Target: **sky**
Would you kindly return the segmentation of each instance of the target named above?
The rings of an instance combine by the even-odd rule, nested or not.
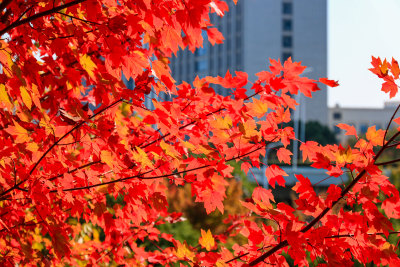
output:
[[[369,71],[372,56],[391,59],[393,57],[400,62],[400,0],[328,0],[328,78],[339,81],[339,87],[329,89],[328,94],[328,105],[331,107],[337,104],[343,107],[383,107],[385,101],[389,101],[389,96],[381,91],[381,80]],[[400,97],[390,99],[399,101]]]

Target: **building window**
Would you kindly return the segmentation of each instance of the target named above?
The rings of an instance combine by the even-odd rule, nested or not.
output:
[[[195,52],[195,55],[199,57],[199,56],[203,56],[204,55],[207,53],[207,49],[204,47],[199,47],[201,48],[197,48]]]
[[[210,51],[209,62],[210,75],[213,75],[214,73],[214,49],[215,49],[214,47],[210,47]]]
[[[195,56],[198,57],[203,56],[207,54],[207,43],[205,42],[203,42],[203,47],[197,48],[195,52]],[[206,31],[202,31],[202,36],[204,41],[205,40],[207,39],[207,35]]]
[[[286,19],[284,19],[283,22],[283,31],[292,31],[292,20]]]
[[[282,39],[282,46],[285,48],[291,48],[292,46],[292,37],[290,36],[283,36]]]
[[[292,14],[293,10],[292,3],[283,3],[282,10],[283,14]]]
[[[223,66],[222,53],[220,52],[218,56],[217,63],[217,67],[218,75],[222,76],[223,70],[222,72]]]
[[[182,79],[183,72],[182,69],[183,62],[178,62],[178,72],[177,74],[179,78],[177,79],[180,80]]]
[[[241,70],[242,66],[241,68],[242,64],[242,59],[240,50],[237,50],[236,53],[236,70]]]
[[[333,119],[336,120],[340,120],[342,118],[342,114],[339,112],[334,112],[333,115]]]
[[[361,134],[365,134],[366,133],[368,129],[368,125],[366,124],[361,124],[360,128],[360,132]]]
[[[196,61],[195,66],[195,71],[198,72],[207,70],[208,66],[207,61],[205,60],[198,60],[200,61]]]
[[[292,53],[288,52],[284,52],[283,54],[282,52],[282,60],[285,61],[289,58],[292,58]]]

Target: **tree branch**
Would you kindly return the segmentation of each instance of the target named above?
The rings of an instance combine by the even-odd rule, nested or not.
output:
[[[0,12],[4,10],[12,1],[13,0],[3,0],[1,4],[0,5]]]
[[[167,137],[171,134],[169,133],[166,134],[161,136],[155,140],[151,142],[146,144],[147,145],[140,146],[141,149],[145,148]],[[196,121],[195,120],[191,121],[191,122],[184,125],[180,127],[179,126],[179,130],[181,130],[187,127],[196,123]],[[220,108],[216,110],[207,114],[206,113],[206,118],[207,117],[220,111],[224,110],[224,108]]]
[[[354,234],[344,234],[340,235],[337,235],[325,237],[325,239],[338,238],[350,237],[354,237]],[[377,232],[379,233],[368,233],[366,234],[370,236],[373,235],[385,235],[385,233],[381,232]],[[388,235],[396,234],[400,234],[400,231],[392,231],[388,232]]]
[[[173,173],[156,176],[144,177],[142,176],[154,171],[156,169],[153,169],[137,175],[131,176],[126,177],[106,182],[96,184],[88,185],[88,186],[72,188],[65,189],[61,190],[65,192],[74,191],[88,189],[89,189],[105,185],[113,184],[115,183],[122,182],[136,178],[143,179],[141,180],[146,180],[164,178],[194,171],[210,167],[213,167],[210,165],[204,165],[198,167]],[[236,156],[225,161],[229,162],[246,156],[254,152],[259,150],[267,145],[266,143],[265,145],[264,145],[242,155]],[[51,193],[55,193],[59,191],[58,190],[53,190],[49,192]]]
[[[304,233],[308,231],[316,224],[346,195],[355,185],[367,172],[364,168],[351,183],[342,191],[340,196],[337,200],[333,202],[331,206],[324,209],[316,218],[307,225],[300,230],[300,232]],[[254,266],[262,262],[267,258],[279,250],[289,245],[288,241],[284,240],[268,251],[249,263],[249,266]],[[373,159],[374,165],[376,161],[388,146],[400,133],[398,132],[389,139],[380,149]]]
[[[60,12],[55,12],[58,14],[66,16],[72,19],[75,19],[83,22],[89,24],[91,24],[102,25],[99,23],[86,20],[70,15]]]
[[[4,35],[4,34],[13,29],[17,27],[30,22],[37,19],[57,12],[61,10],[81,3],[87,0],[76,0],[53,8],[36,14],[27,18],[13,23],[1,30],[0,31],[0,36]],[[4,1],[1,5],[0,3],[0,8],[3,3],[8,1]],[[10,3],[4,3],[7,5]]]
[[[400,107],[400,104],[399,104],[396,109],[394,113],[393,113],[391,118],[386,128],[383,140],[383,144],[384,144],[386,136],[392,121],[393,121],[394,118]]]
[[[375,165],[380,166],[382,166],[398,162],[400,161],[400,159],[395,159],[393,160],[392,160],[384,162],[379,163],[375,163]]]
[[[88,167],[95,164],[101,163],[101,161],[99,160],[97,161],[91,162],[76,168],[68,171],[67,173],[69,173],[69,174],[81,169]],[[56,176],[54,176],[48,179],[50,181],[52,181],[63,176],[65,174],[63,173],[61,174],[60,174]]]
[[[3,196],[16,189],[22,184],[27,181],[29,177],[34,171],[45,157],[58,143],[83,125],[83,124],[87,121],[83,120],[72,128],[71,130],[66,133],[61,137],[52,145],[48,148],[35,164],[31,169],[28,175],[28,177],[22,180],[18,183],[16,184],[12,187],[5,191],[0,194],[0,198]],[[92,119],[98,115],[122,101],[124,99],[120,99],[107,106],[102,109],[88,118],[88,120]]]

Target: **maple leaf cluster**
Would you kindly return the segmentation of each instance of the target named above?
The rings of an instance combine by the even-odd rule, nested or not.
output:
[[[48,265],[168,265],[188,263],[194,266],[238,266],[264,264],[287,265],[284,254],[288,254],[298,265],[307,265],[309,260],[322,260],[331,265],[349,265],[354,261],[398,265],[397,248],[387,240],[394,233],[390,218],[400,219],[399,193],[379,167],[393,162],[379,162],[379,157],[385,149],[395,146],[398,132],[387,141],[386,131],[369,128],[366,139],[359,138],[354,148],[305,142],[300,147],[304,158],[311,162],[313,167],[325,169],[331,179],[338,179],[345,171],[352,176],[350,183],[342,186],[330,185],[325,196],[317,195],[309,179],[299,174],[293,190],[299,195],[295,208],[283,203],[276,203],[270,189],[257,187],[249,200],[241,203],[249,212],[245,215],[231,215],[224,222],[230,230],[218,235],[207,229],[201,230],[198,246],[192,246],[168,233],[161,232],[158,226],[183,220],[181,213],[169,212],[167,196],[168,185],[189,185],[196,202],[202,203],[207,213],[224,211],[224,200],[233,169],[229,163],[236,162],[245,173],[251,168],[260,166],[266,147],[274,143],[282,144],[277,153],[279,160],[290,164],[292,153],[286,148],[295,137],[293,128],[284,126],[291,118],[291,112],[298,105],[292,96],[301,93],[308,97],[319,90],[317,81],[301,76],[305,68],[299,62],[271,60],[269,70],[259,72],[257,81],[249,81],[245,72],[226,73],[224,77],[197,78],[191,83],[176,84],[168,65],[170,57],[180,49],[194,50],[203,44],[202,32],[207,33],[208,41],[214,44],[223,42],[222,34],[209,22],[211,12],[223,17],[229,6],[221,0],[83,0],[61,1],[5,0],[0,3],[0,144],[0,261],[2,266]],[[387,83],[399,77],[398,64],[373,59],[374,72]],[[285,172],[276,164],[265,169],[269,184],[285,186]],[[143,104],[151,91],[156,95],[171,95],[169,102],[152,99],[154,110],[150,110]],[[227,249],[227,236],[245,236],[246,242]],[[214,84],[231,91],[231,95],[224,97],[214,93]],[[129,91],[121,80],[122,73],[134,82],[134,89]],[[338,83],[322,77],[319,82],[334,87]],[[354,127],[341,125],[349,134],[356,135]],[[393,96],[397,92],[391,84],[389,90]],[[338,210],[332,211],[339,203],[344,203]]]

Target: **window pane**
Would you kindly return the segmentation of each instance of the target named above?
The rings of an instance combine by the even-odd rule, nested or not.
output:
[[[283,31],[291,31],[292,29],[292,20],[284,19],[283,22]]]
[[[282,53],[282,60],[285,61],[290,57],[292,58],[292,53],[287,52],[283,52],[285,53]]]
[[[368,129],[368,125],[366,124],[361,124],[360,128],[360,132],[363,134],[365,134],[366,133]]]
[[[340,120],[342,118],[341,113],[337,112],[336,111],[333,115],[333,119],[338,120]]]
[[[292,37],[290,36],[283,36],[282,41],[282,46],[286,48],[291,48],[292,46]]]
[[[292,14],[292,3],[283,3],[283,14]]]
[[[202,71],[206,70],[208,66],[206,65],[208,65],[206,60],[202,60],[200,61],[196,61],[195,67],[195,71],[198,72],[198,71]]]

